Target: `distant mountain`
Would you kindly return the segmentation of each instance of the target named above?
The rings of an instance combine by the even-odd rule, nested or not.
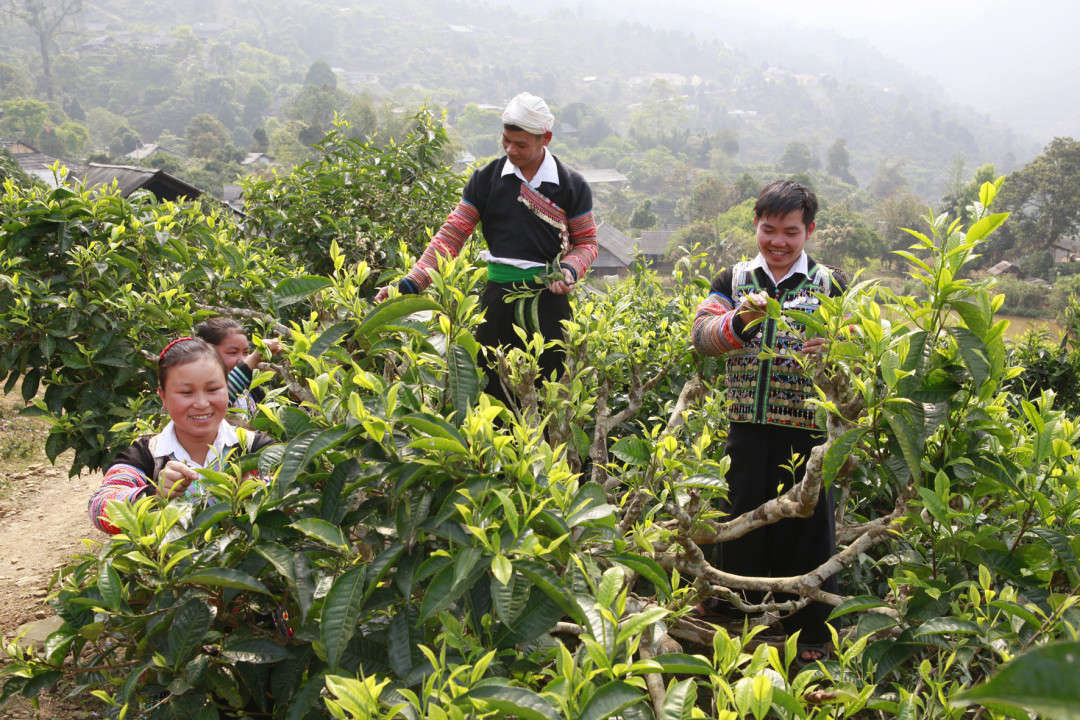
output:
[[[625,137],[636,113],[665,111],[655,123],[672,138],[684,132],[727,138],[732,149],[732,168],[774,167],[789,143],[804,142],[822,162],[831,143],[845,139],[854,174],[865,187],[882,163],[902,163],[901,172],[926,199],[940,197],[959,156],[970,170],[987,161],[1006,171],[1036,155],[1038,144],[1001,125],[950,104],[941,89],[858,42],[821,34],[800,43],[777,42],[777,34],[721,10],[689,17],[677,2],[666,6],[663,27],[632,2],[622,10],[653,19],[654,25],[617,20],[585,3],[554,0],[524,12],[522,4],[496,0],[472,3],[430,0],[173,0],[164,14],[159,3],[142,0],[101,0],[86,4],[75,36],[65,39],[69,68],[79,65],[79,55],[142,42],[141,59],[161,48],[157,84],[153,67],[144,67],[129,99],[95,87],[81,103],[87,108],[108,103],[109,111],[139,118],[153,113],[137,104],[165,99],[170,83],[201,81],[167,64],[181,25],[209,48],[205,54],[214,86],[187,93],[212,108],[217,102],[231,117],[219,117],[231,130],[252,82],[260,82],[271,96],[270,114],[288,102],[312,61],[325,60],[337,73],[344,88],[410,104],[423,99],[449,109],[452,121],[468,103],[499,106],[523,88],[545,96],[555,108],[583,103]],[[246,76],[230,85],[227,78],[242,65]],[[33,48],[22,35],[23,58],[33,58]],[[674,29],[696,21],[694,34]],[[263,75],[250,66],[263,62]],[[184,105],[169,111],[179,117]]]

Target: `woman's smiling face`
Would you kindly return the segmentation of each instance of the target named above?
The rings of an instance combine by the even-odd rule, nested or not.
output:
[[[178,440],[191,453],[188,443],[203,447],[213,443],[228,406],[228,394],[225,377],[221,365],[212,358],[203,356],[189,362],[177,365],[169,369],[165,385],[159,392],[164,408],[174,423]]]

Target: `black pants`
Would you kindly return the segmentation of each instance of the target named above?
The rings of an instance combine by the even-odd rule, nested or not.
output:
[[[520,284],[507,284],[488,282],[481,298],[481,306],[485,313],[485,319],[478,329],[476,338],[484,346],[492,348],[502,345],[518,348],[525,347],[514,331],[515,317],[515,304],[503,302],[504,295],[522,288]],[[538,310],[539,329],[545,340],[563,340],[562,321],[571,317],[569,295],[558,295],[545,288],[540,295]],[[541,379],[548,379],[554,372],[556,379],[562,375],[565,365],[565,351],[561,346],[544,350],[539,359]],[[504,392],[494,362],[489,361],[486,368],[487,380],[486,392],[509,405],[509,400]]]
[[[731,464],[728,474],[730,514],[734,517],[778,496],[777,487],[783,492],[802,479],[810,450],[823,441],[819,433],[802,429],[751,423],[731,423],[726,448]],[[718,546],[717,559],[720,568],[731,573],[748,576],[785,577],[799,575],[815,568],[833,555],[835,547],[835,522],[831,499],[823,488],[812,516],[808,518],[786,518]],[[828,604],[816,602],[783,620],[783,625],[788,635],[801,629],[800,640],[810,643],[826,643],[830,638],[825,622],[831,609]],[[794,474],[780,465],[789,464],[793,451],[801,455],[802,463]],[[821,586],[826,591],[837,593],[838,585],[834,575]],[[759,602],[763,593],[745,593],[749,601]]]

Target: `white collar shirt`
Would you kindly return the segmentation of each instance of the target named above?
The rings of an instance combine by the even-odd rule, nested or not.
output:
[[[804,249],[797,260],[785,275],[778,280],[775,280],[762,254],[759,252],[750,264],[751,269],[761,268],[765,270],[768,277],[774,280],[774,285],[778,287],[783,282],[790,277],[797,274],[808,276],[808,257]]]
[[[532,180],[526,180],[520,169],[515,166],[508,158],[502,169],[501,176],[514,174],[533,189],[537,189],[541,183],[546,182],[559,185],[558,172],[554,157],[545,147],[544,150],[544,158],[539,167]]]
[[[169,457],[195,468],[200,468],[220,466],[220,462],[224,457],[227,449],[239,445],[239,440],[234,427],[224,420],[220,423],[216,437],[208,451],[204,463],[199,463],[193,460],[177,438],[174,424],[171,420],[161,432],[155,436],[149,446],[150,451],[155,458]]]

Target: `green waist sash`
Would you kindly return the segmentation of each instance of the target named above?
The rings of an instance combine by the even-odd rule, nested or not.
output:
[[[541,266],[525,269],[502,263],[494,262],[487,262],[487,277],[490,282],[499,283],[515,283],[530,282],[545,271],[545,267]]]

